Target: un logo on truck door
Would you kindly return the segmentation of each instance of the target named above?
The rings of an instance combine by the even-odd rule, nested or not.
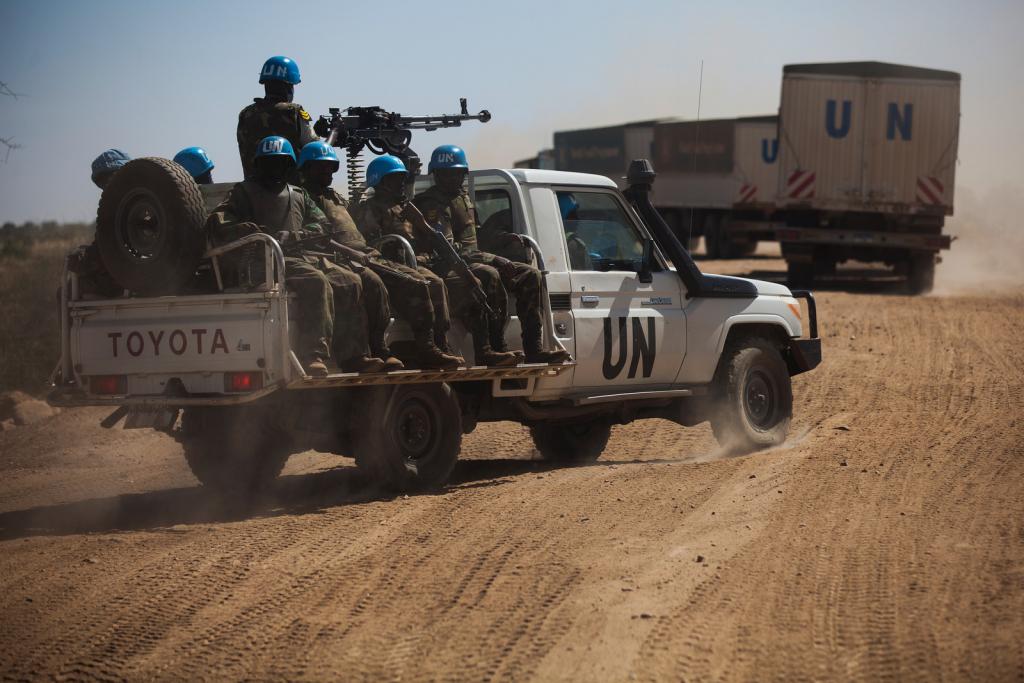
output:
[[[625,368],[627,356],[627,323],[631,320],[632,340],[632,355],[627,378],[632,379],[636,377],[639,368],[642,372],[642,378],[651,377],[656,356],[656,330],[654,317],[646,317],[647,329],[646,335],[640,318],[618,317],[616,323],[618,342],[618,358],[612,362],[612,353],[614,338],[612,318],[604,318],[603,323],[604,357],[602,367],[603,375],[607,381],[617,378]]]

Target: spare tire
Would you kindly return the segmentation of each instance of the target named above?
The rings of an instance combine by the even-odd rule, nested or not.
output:
[[[141,158],[130,161],[115,173],[102,194],[98,209],[96,242],[105,267],[121,287],[145,295],[177,294],[191,278],[205,249],[204,225],[206,214],[202,195],[197,184],[184,168],[170,160],[159,158]]]

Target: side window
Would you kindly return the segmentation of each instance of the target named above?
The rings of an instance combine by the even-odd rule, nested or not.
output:
[[[643,240],[614,194],[603,192],[575,191],[556,191],[567,244],[571,270],[638,272],[641,268],[643,255]]]
[[[476,208],[478,222],[482,230],[496,230],[506,232],[514,232],[513,223],[513,216],[510,196],[507,190],[501,189],[477,190],[474,200]]]

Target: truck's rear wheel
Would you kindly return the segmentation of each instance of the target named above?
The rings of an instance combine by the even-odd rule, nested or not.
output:
[[[603,452],[610,438],[611,426],[607,420],[596,419],[585,422],[554,424],[540,424],[532,426],[530,430],[534,443],[543,459],[554,462],[571,463],[583,463],[596,461]]]
[[[456,463],[461,446],[462,428],[459,404],[448,384],[421,384],[415,385],[374,387],[365,389],[353,436],[354,456],[359,466],[367,470],[374,479],[389,488],[399,491],[412,491],[436,488],[446,483]]]
[[[907,291],[912,295],[926,294],[934,288],[935,256],[929,251],[928,253],[915,255],[911,257],[908,264],[907,285]]]
[[[96,241],[104,265],[121,287],[141,294],[154,295],[172,294],[181,290],[193,275],[205,248],[204,224],[206,216],[202,195],[196,183],[183,167],[169,160],[160,158],[140,158],[129,162],[115,174],[101,196],[97,216]]]
[[[792,413],[792,390],[790,376],[785,362],[776,345],[764,338],[753,337],[727,347],[722,357],[716,380],[715,404],[710,420],[713,432],[720,445],[731,453],[743,453],[783,444],[787,435]]]
[[[265,408],[252,406],[228,407],[203,406],[184,409],[182,417],[182,441],[186,459],[191,470],[204,487],[225,495],[242,496],[257,493],[267,488],[279,475],[290,454],[287,434],[273,427],[271,416]]]

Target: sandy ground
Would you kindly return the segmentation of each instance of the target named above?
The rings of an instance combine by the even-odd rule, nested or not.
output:
[[[590,466],[554,470],[537,460],[526,430],[511,423],[484,425],[468,437],[452,485],[441,494],[391,498],[370,496],[350,460],[310,452],[293,457],[272,499],[245,511],[215,506],[196,486],[174,441],[146,431],[103,431],[96,424],[105,411],[79,410],[0,434],[0,676],[17,679],[632,680],[1023,680],[1024,659],[1024,292],[968,297],[894,295],[883,281],[848,291],[826,287],[818,296],[826,361],[817,371],[795,378],[795,418],[791,438],[782,448],[745,457],[719,459],[709,430],[650,420],[616,428],[604,457]],[[701,264],[705,269],[778,278],[783,264],[769,255],[744,261]]]

